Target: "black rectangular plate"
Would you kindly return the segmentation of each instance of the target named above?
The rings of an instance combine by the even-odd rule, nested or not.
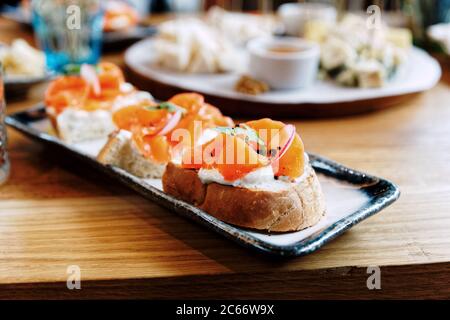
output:
[[[314,252],[331,240],[335,238],[361,221],[373,215],[394,202],[400,195],[398,187],[389,181],[347,168],[339,164],[319,156],[310,154],[310,161],[316,172],[344,184],[349,184],[367,197],[367,201],[355,210],[348,213],[341,219],[294,243],[286,244],[275,244],[255,236],[255,232],[230,225],[211,216],[196,207],[174,198],[166,194],[162,191],[144,182],[140,179],[118,168],[102,165],[93,158],[77,151],[64,143],[54,136],[38,130],[31,125],[35,122],[45,119],[46,115],[43,106],[40,105],[27,111],[17,113],[6,117],[6,123],[32,139],[63,149],[79,159],[110,176],[136,191],[145,197],[170,210],[174,211],[183,216],[193,220],[246,247],[262,252],[280,256],[301,256]]]

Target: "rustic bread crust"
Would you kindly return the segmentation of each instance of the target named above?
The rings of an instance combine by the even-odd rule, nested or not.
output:
[[[121,131],[116,131],[110,135],[107,142],[98,155],[97,159],[100,163],[107,164],[119,167],[136,176],[142,178],[150,179],[153,178],[161,178],[163,174],[165,166],[164,164],[155,163],[145,157],[141,154],[131,138],[119,133]]]
[[[177,198],[193,204],[213,216],[228,223],[243,227],[271,232],[284,232],[301,230],[318,223],[325,213],[326,207],[319,181],[312,167],[308,165],[304,176],[298,184],[284,190],[276,191],[257,190],[235,187],[214,183],[206,185],[201,182],[196,171],[182,168],[172,163],[168,163],[162,179],[163,187],[165,192]]]

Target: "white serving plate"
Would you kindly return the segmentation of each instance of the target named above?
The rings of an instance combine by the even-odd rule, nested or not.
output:
[[[251,102],[279,105],[292,104],[296,105],[303,104],[334,104],[376,99],[410,94],[425,91],[435,86],[441,76],[441,69],[438,62],[423,50],[413,47],[408,60],[395,77],[385,87],[372,89],[352,88],[339,86],[331,81],[323,81],[317,80],[314,85],[306,89],[284,90],[272,91],[256,96],[243,94],[235,91],[234,86],[241,75],[235,73],[213,74],[189,74],[172,71],[159,67],[154,63],[155,57],[153,47],[154,39],[147,39],[137,43],[128,49],[125,55],[125,62],[132,71],[142,76],[160,83],[187,91],[193,91],[211,96]]]

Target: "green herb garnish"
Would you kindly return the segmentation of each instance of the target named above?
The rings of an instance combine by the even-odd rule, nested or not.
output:
[[[81,65],[79,64],[69,64],[65,66],[64,66],[63,70],[63,74],[67,76],[75,75],[79,75],[81,70]]]
[[[63,67],[63,69],[62,73],[67,76],[76,76],[80,75],[81,69],[82,64],[68,64]],[[95,69],[97,74],[99,74],[101,70],[100,69],[99,65],[95,65],[94,68]]]
[[[170,102],[163,102],[156,106],[150,106],[146,107],[146,109],[151,110],[166,110],[169,112],[175,112],[180,111],[183,113],[187,112],[186,111],[185,109],[178,106]]]
[[[241,124],[235,127],[217,127],[213,129],[226,135],[235,136],[243,136],[243,138],[247,144],[254,142],[257,144],[257,150],[256,150],[259,154],[266,155],[266,147],[265,142],[261,139],[256,131],[245,124]]]

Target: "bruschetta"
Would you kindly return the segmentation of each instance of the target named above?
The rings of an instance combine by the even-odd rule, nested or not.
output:
[[[126,82],[120,68],[111,63],[103,62],[96,66],[84,65],[80,66],[69,75],[61,76],[52,81],[46,91],[45,97],[46,111],[58,136],[67,143],[74,143],[108,137],[110,133],[117,129],[112,119],[112,111],[141,102],[152,103],[153,99],[149,93],[136,90],[132,85]]]
[[[139,15],[136,9],[131,5],[124,1],[116,0],[108,0],[104,2],[104,17],[103,21],[104,25],[103,28],[105,32],[120,31],[125,31],[130,29],[138,25],[139,21]]]
[[[167,101],[159,103],[154,102],[150,103],[146,102],[120,109],[113,114],[113,121],[118,130],[111,134],[109,140],[100,152],[97,158],[99,162],[119,167],[138,177],[145,178],[161,178],[163,172],[166,165],[172,158],[177,157],[181,154],[183,147],[195,145],[201,137],[195,133],[199,130],[221,126],[233,125],[233,121],[229,118],[224,116],[217,108],[205,102],[204,97],[194,93],[185,93],[176,95]]]
[[[166,193],[196,206],[215,217],[233,225],[270,232],[284,232],[301,230],[316,224],[325,215],[325,202],[318,179],[305,154],[303,144],[294,126],[269,119],[262,119],[245,123],[235,127],[220,127],[212,129],[216,135],[208,134],[210,138],[206,143],[184,149],[180,159],[173,159],[167,166],[162,179],[163,188]]]

